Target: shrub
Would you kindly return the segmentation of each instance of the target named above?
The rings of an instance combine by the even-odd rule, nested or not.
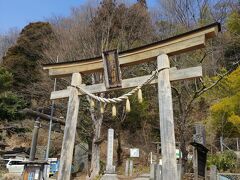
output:
[[[228,171],[233,171],[236,167],[237,169],[237,155],[232,151],[225,151],[222,153],[211,155],[208,158],[208,166],[212,165],[216,165],[219,171],[221,172]]]

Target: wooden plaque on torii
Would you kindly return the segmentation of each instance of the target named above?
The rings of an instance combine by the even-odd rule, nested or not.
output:
[[[122,85],[122,80],[120,67],[118,57],[118,51],[116,50],[109,50],[111,51],[106,51],[102,53],[103,60],[104,72],[104,78],[105,84],[107,89],[112,88],[121,87]]]

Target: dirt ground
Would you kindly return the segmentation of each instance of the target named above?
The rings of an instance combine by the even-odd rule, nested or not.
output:
[[[9,173],[5,173],[7,174],[4,174],[2,178],[0,178],[2,180],[22,180],[22,177],[19,175]]]

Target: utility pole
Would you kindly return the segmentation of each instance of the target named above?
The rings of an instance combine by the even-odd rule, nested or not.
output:
[[[237,151],[239,151],[239,145],[238,138],[236,138],[237,144]]]
[[[33,133],[31,147],[30,153],[30,157],[29,159],[30,161],[34,161],[35,159],[36,150],[38,137],[39,127],[40,129],[40,124],[39,119],[41,118],[37,117],[36,121],[35,121]]]
[[[221,152],[223,152],[223,136],[220,137],[220,142]]]
[[[50,148],[51,139],[52,123],[54,111],[55,102],[56,101],[52,100],[51,108],[51,112],[49,126],[48,139],[46,151],[45,160],[48,161]],[[46,180],[48,179],[48,165],[45,165],[44,172],[44,176]],[[56,84],[57,80],[55,77],[54,82],[54,91],[56,91]],[[58,62],[58,55],[57,57],[57,64]]]

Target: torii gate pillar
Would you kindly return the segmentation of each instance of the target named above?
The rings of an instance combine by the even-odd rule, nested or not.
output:
[[[167,68],[163,70],[159,72],[158,77],[158,86],[159,106],[160,126],[160,130],[162,153],[162,178],[163,180],[168,179],[177,179],[177,174],[176,153],[176,149],[175,138],[174,127],[173,112],[172,97],[170,81],[169,76],[169,67],[170,69],[169,59],[167,55],[166,54],[162,54],[157,57],[157,61],[158,69]]]
[[[72,87],[73,86],[79,86],[82,82],[81,74],[79,73],[73,73],[72,76],[71,87],[69,87],[70,88],[69,95],[68,107],[66,121],[65,125],[63,141],[62,146],[60,164],[58,178],[58,180],[70,180],[71,174],[71,169],[72,163],[73,153],[75,138],[77,123],[78,114],[79,108],[79,100],[78,91],[76,87]]]

